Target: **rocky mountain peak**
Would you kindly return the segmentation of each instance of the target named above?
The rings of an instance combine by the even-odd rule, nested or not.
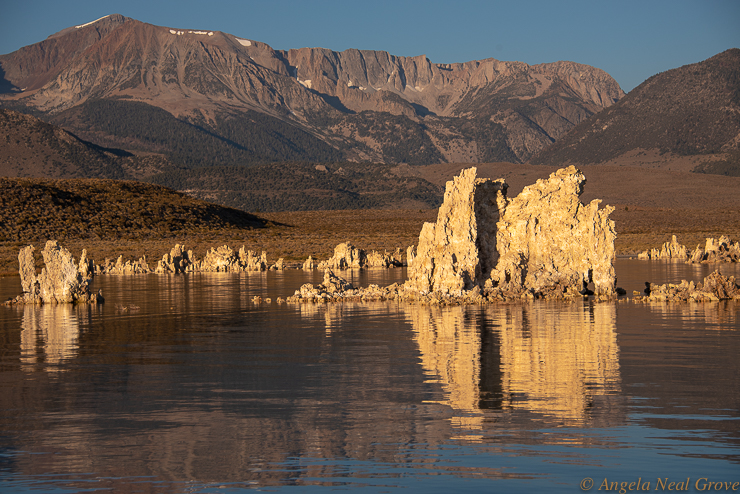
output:
[[[278,51],[261,42],[221,32],[155,26],[114,14],[65,29],[43,41],[0,57],[0,105],[39,111],[54,117],[101,99],[142,102],[191,121],[237,118],[246,111],[255,111],[278,119],[327,143],[350,160],[393,162],[478,161],[524,161],[556,140],[575,125],[618,100],[624,95],[616,82],[601,70],[570,62],[534,65],[490,59],[440,65],[423,56],[403,57],[379,51],[353,49],[337,52],[322,48],[304,48]],[[73,125],[70,130],[89,131]]]

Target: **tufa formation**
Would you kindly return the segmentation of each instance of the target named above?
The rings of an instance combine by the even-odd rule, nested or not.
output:
[[[599,199],[585,206],[579,199],[586,179],[574,166],[560,170],[526,188],[516,198],[509,200],[506,196],[507,185],[504,180],[478,179],[475,168],[467,169],[447,184],[443,204],[440,208],[437,223],[426,223],[422,229],[416,254],[410,258],[409,279],[403,286],[393,285],[384,289],[372,287],[372,294],[361,289],[351,289],[345,293],[330,292],[320,286],[313,290],[304,285],[289,301],[338,299],[342,297],[417,300],[439,303],[452,300],[467,303],[524,298],[568,298],[589,294],[611,298],[617,294],[615,271],[613,267],[615,231],[614,222],[608,219],[613,207],[599,208]]]
[[[21,249],[19,255],[19,269],[23,294],[8,302],[12,304],[94,303],[103,302],[102,294],[94,295],[90,293],[89,283],[92,278],[91,262],[87,260],[85,250],[77,266],[72,256],[68,250],[58,245],[56,241],[49,240],[41,252],[45,265],[40,274],[36,275],[35,261],[33,256],[34,246],[28,246]]]

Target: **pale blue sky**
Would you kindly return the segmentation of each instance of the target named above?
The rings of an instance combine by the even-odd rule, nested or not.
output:
[[[108,0],[0,0],[0,54],[10,53],[25,45],[38,42],[57,31],[116,12],[145,22],[174,28],[216,30],[264,42],[277,49],[285,49],[317,46],[339,51],[350,48],[382,50],[401,56],[425,55],[434,63],[450,63],[489,58],[533,64],[566,60],[592,65],[609,72],[627,92],[655,73],[703,60],[727,49],[740,46],[740,0],[511,1],[372,0],[360,2],[348,0],[268,0],[204,0],[200,1]]]

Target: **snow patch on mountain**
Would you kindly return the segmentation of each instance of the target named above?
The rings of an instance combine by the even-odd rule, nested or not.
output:
[[[179,36],[187,33],[188,34],[205,35],[212,36],[215,34],[211,31],[195,31],[191,30],[187,31],[176,30],[170,29],[169,32],[174,35],[178,35]]]
[[[110,14],[109,14],[93,21],[80,25],[75,26],[76,29],[79,29],[88,26],[97,22],[108,17],[110,17]]]

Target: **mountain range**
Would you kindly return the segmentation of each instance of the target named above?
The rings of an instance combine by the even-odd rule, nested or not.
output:
[[[302,160],[321,162],[349,161],[424,164],[439,162],[525,162],[581,122],[625,96],[616,81],[600,69],[568,61],[536,65],[490,59],[451,64],[435,64],[424,56],[400,57],[381,51],[349,50],[338,52],[320,48],[276,50],[261,42],[216,31],[184,30],[147,24],[116,14],[54,34],[45,40],[0,57],[0,102],[4,107],[30,113],[98,145],[159,154],[182,166],[240,165],[269,161]]]
[[[525,162],[556,167],[567,165],[609,165],[740,176],[740,50],[733,48],[704,61],[656,74],[625,96],[611,76],[594,67],[568,62],[534,65],[490,59],[456,64],[434,64],[425,57],[396,57],[385,52],[352,50],[338,52],[317,48],[277,51],[263,43],[216,31],[194,31],[155,26],[113,14],[90,23],[66,29],[41,42],[0,57],[0,176],[17,177],[132,179],[166,186],[205,200],[250,211],[376,208],[433,208],[439,205],[445,179],[426,164],[503,163],[509,177]]]

